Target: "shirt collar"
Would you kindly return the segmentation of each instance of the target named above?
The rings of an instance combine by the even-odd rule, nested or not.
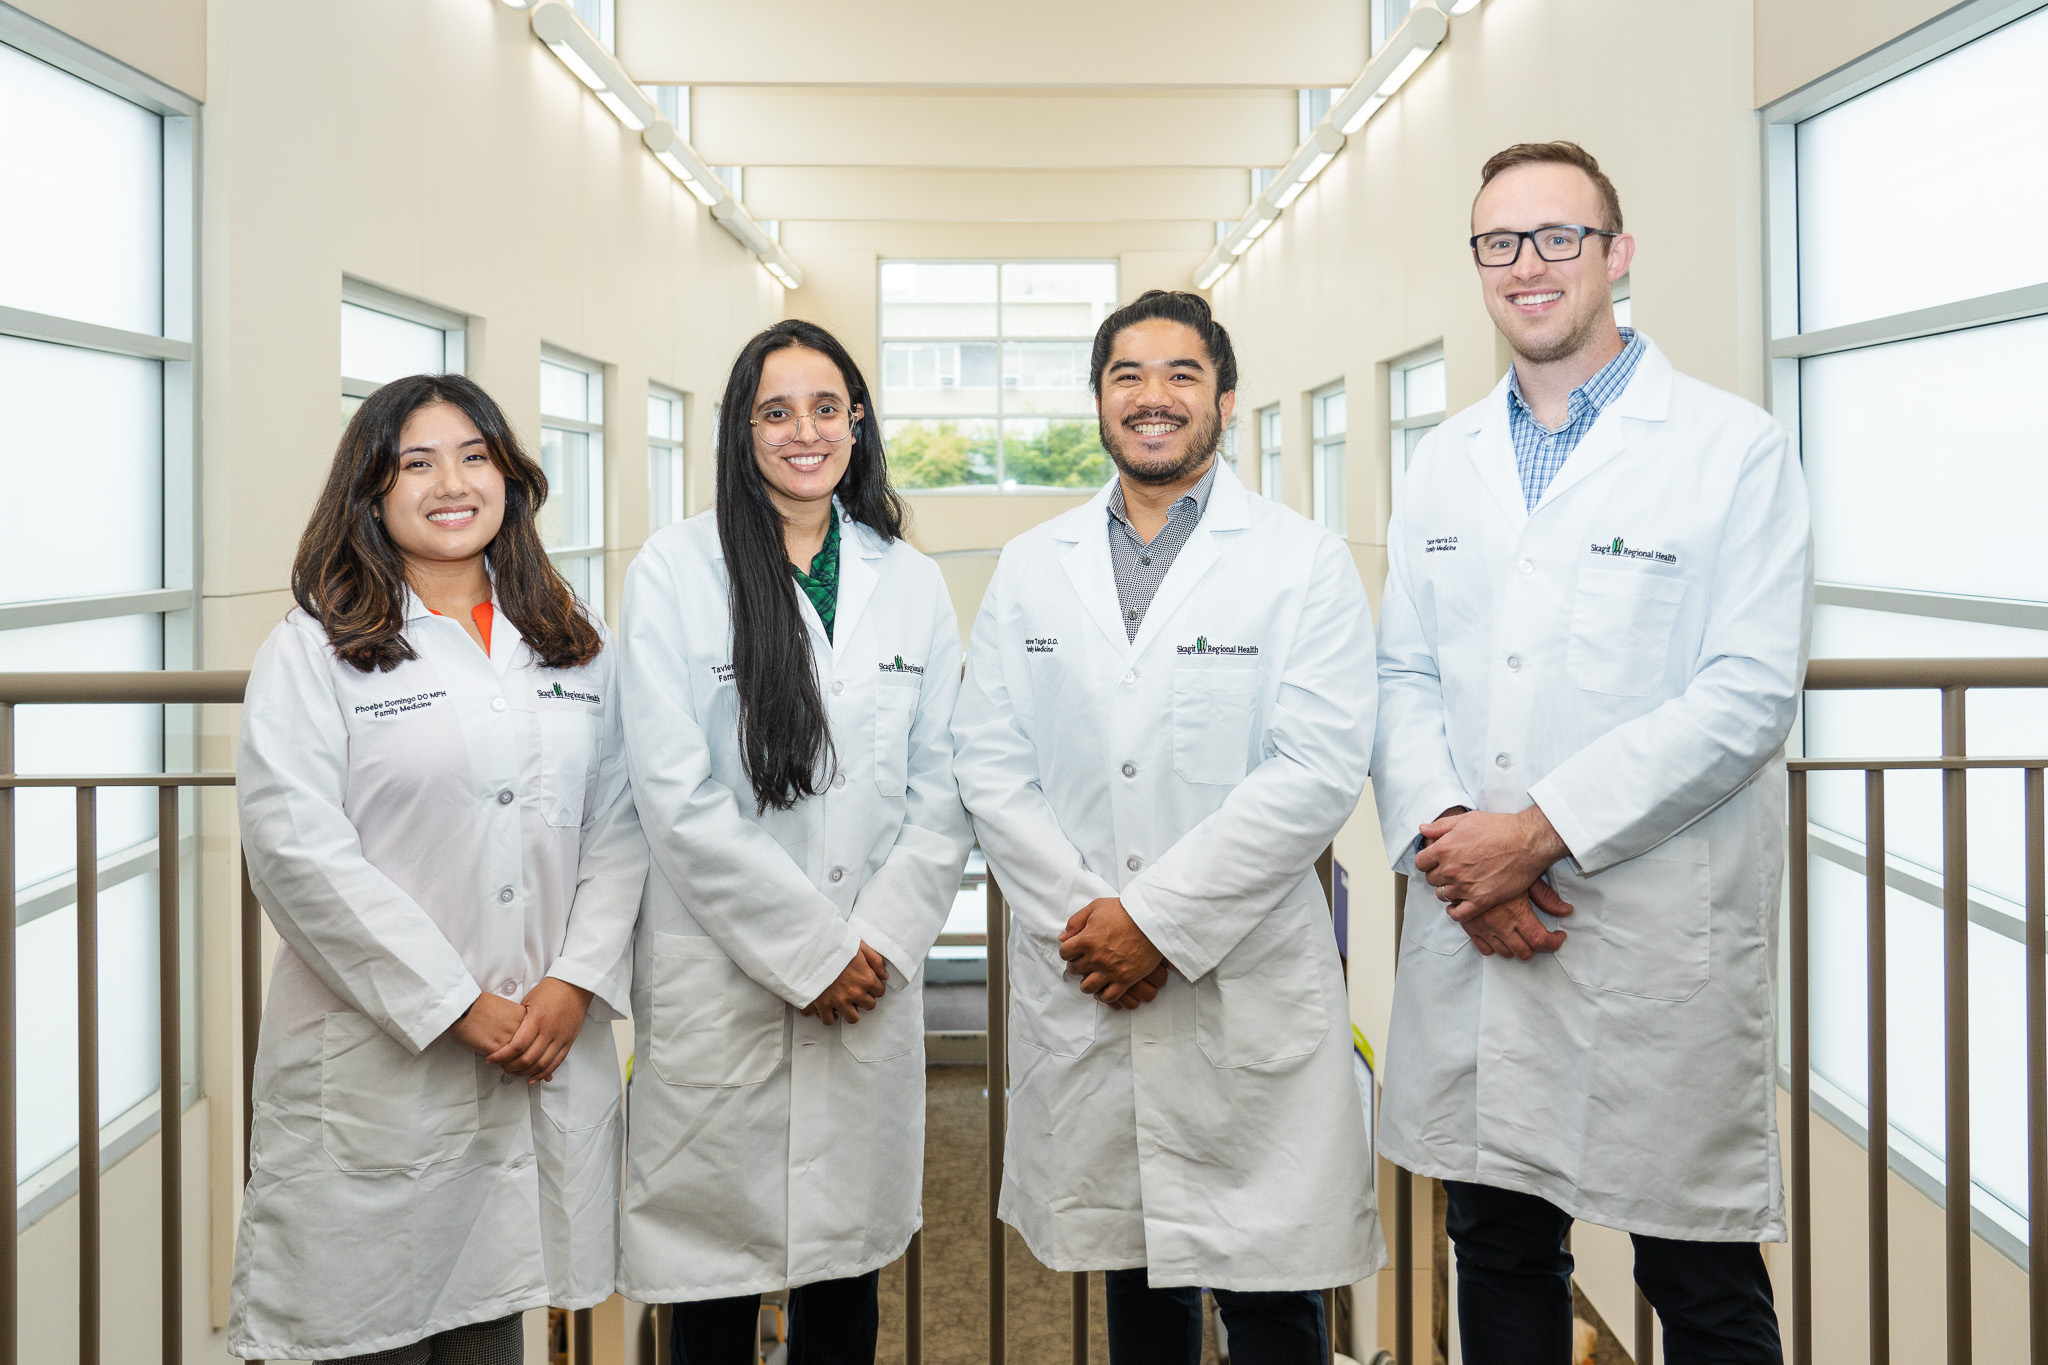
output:
[[[1169,508],[1169,518],[1185,504],[1192,502],[1194,509],[1194,520],[1198,522],[1204,513],[1215,482],[1219,459],[1212,454],[1209,466],[1201,478]],[[1121,476],[1112,484],[1107,506],[1110,515],[1128,529],[1132,529],[1123,492]]]
[[[1626,386],[1644,352],[1644,343],[1635,329],[1623,327],[1618,330],[1624,344],[1622,350],[1593,376],[1572,391],[1568,398],[1569,420],[1575,419],[1588,409],[1598,412],[1613,401]],[[1534,421],[1534,415],[1521,392],[1517,368],[1511,364],[1508,381],[1509,407]]]

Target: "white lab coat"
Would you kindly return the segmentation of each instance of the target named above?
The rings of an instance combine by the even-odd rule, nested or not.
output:
[[[937,564],[909,546],[843,520],[834,636],[829,642],[808,599],[791,583],[810,633],[838,769],[825,794],[760,815],[739,754],[726,568],[712,513],[705,513],[654,535],[629,570],[623,608],[625,715],[635,795],[653,856],[634,958],[636,1061],[631,1095],[620,1279],[625,1296],[643,1302],[698,1301],[865,1274],[899,1257],[920,1224],[925,1089],[922,966],[954,899],[972,836],[954,784],[948,723],[960,682],[958,626]],[[799,1012],[837,978],[864,939],[889,961],[889,989],[875,1010],[831,1027]]]
[[[238,782],[243,840],[255,891],[280,932],[255,1065],[253,1155],[235,1259],[229,1341],[233,1354],[262,1359],[322,1359],[391,1349],[439,1331],[542,1305],[591,1306],[612,1292],[621,1128],[619,1066],[609,1024],[629,1006],[630,939],[647,863],[624,763],[612,648],[581,669],[543,669],[503,611],[497,610],[488,659],[458,622],[434,616],[409,592],[407,637],[419,656],[387,672],[361,672],[335,658],[319,625],[296,609],[273,632],[254,662],[244,707]],[[582,1032],[550,1082],[533,1086],[499,1071],[446,1033],[483,989],[517,1000],[548,975],[594,992]]]
[[[973,630],[967,680],[954,725],[962,793],[1011,909],[1010,1113],[1000,1210],[1043,1263],[1059,1271],[1147,1266],[1152,1285],[1292,1291],[1360,1281],[1383,1264],[1341,966],[1314,861],[1357,804],[1367,773],[1374,718],[1371,614],[1345,542],[1245,488],[1219,466],[1204,515],[1162,582],[1133,643],[1124,634],[1107,538],[1109,489],[1006,546]],[[1091,900],[1115,895],[1175,969],[1157,998],[1134,1011],[1111,1010],[1085,994],[1058,955],[1057,934]]]
[[[1411,874],[1417,828],[1454,804],[1503,813],[1539,804],[1572,852],[1550,875],[1574,910],[1562,949],[1529,962],[1479,955],[1421,877],[1411,877],[1384,1075],[1381,1152],[1413,1172],[1534,1193],[1581,1219],[1637,1233],[1702,1240],[1782,1240],[1784,1225],[1775,1112],[1775,961],[1785,808],[1782,752],[1804,675],[1811,611],[1811,548],[1806,487],[1784,432],[1758,408],[1680,374],[1650,345],[1628,387],[1599,417],[1530,514],[1525,510],[1508,428],[1506,382],[1424,440],[1389,532],[1390,570],[1381,614],[1381,708],[1374,788],[1391,859]]]

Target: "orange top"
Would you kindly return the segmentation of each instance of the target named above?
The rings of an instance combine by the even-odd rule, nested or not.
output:
[[[485,652],[489,654],[494,616],[493,605],[487,601],[473,607],[471,615],[481,635]],[[432,613],[439,616],[445,615],[429,607]]]

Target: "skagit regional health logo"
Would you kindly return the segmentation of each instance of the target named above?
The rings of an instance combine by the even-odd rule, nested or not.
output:
[[[1249,656],[1256,656],[1261,652],[1258,645],[1220,645],[1212,643],[1206,635],[1199,635],[1193,644],[1176,646],[1176,654],[1183,655]]]
[[[602,698],[598,695],[585,692],[566,690],[557,682],[550,688],[536,689],[536,697],[543,700],[573,701],[596,705],[602,704]]]
[[[925,671],[925,666],[918,664],[906,663],[900,654],[893,656],[893,661],[879,662],[878,667],[879,672],[888,673],[923,675]]]
[[[1626,545],[1622,537],[1616,536],[1609,542],[1589,545],[1590,552],[1596,555],[1644,560],[1673,565],[1678,564],[1678,557],[1675,553],[1659,550],[1644,549]]]

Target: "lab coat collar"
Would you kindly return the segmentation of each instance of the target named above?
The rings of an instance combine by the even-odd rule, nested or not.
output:
[[[835,511],[841,522],[839,575],[832,646],[835,664],[854,632],[879,583],[879,572],[875,563],[887,553],[887,542],[871,528],[849,519],[835,498]]]
[[[486,561],[486,572],[492,584],[491,604],[493,612],[488,661],[501,677],[509,667],[523,636],[504,611],[495,588],[495,573]],[[405,597],[404,610],[408,629],[416,621],[437,616],[407,583],[403,589]]]
[[[1114,480],[1106,484],[1089,502],[1053,520],[1049,533],[1053,539],[1072,545],[1060,561],[1088,615],[1096,622],[1120,657],[1133,658],[1148,646],[1220,555],[1214,534],[1242,530],[1248,525],[1249,498],[1228,463],[1218,457],[1215,479],[1203,517],[1180,552],[1148,608],[1135,641],[1126,636],[1120,612],[1108,542],[1108,506]]]

